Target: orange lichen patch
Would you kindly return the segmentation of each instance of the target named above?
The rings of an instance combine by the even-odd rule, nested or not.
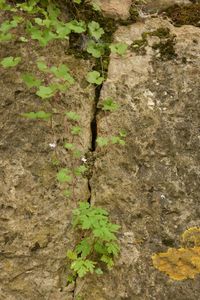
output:
[[[166,273],[171,279],[178,280],[183,280],[189,278],[194,278],[198,274],[200,274],[200,228],[196,227],[191,227],[183,233],[181,237],[182,239],[182,244],[187,247],[175,249],[171,248],[165,253],[159,253],[152,256],[153,264],[155,268],[162,272]],[[190,247],[192,243],[194,247]]]
[[[191,227],[182,234],[182,243],[184,244],[188,244],[193,243],[194,246],[200,246],[200,228],[196,227]]]
[[[183,280],[189,278],[193,278],[198,274],[200,273],[200,247],[194,247],[192,248],[182,248],[176,249],[170,248],[167,252],[163,253],[159,253],[152,256],[153,263],[154,267],[158,269],[158,270],[167,274],[171,279],[176,280]]]

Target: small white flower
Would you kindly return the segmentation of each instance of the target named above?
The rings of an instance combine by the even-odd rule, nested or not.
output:
[[[85,163],[87,162],[87,159],[84,157],[82,157],[81,160],[84,164]]]
[[[54,149],[55,147],[56,149],[57,144],[56,146],[56,142],[52,143],[49,143],[50,148]]]

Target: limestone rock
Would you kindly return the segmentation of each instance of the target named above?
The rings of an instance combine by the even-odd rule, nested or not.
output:
[[[124,20],[128,18],[129,16],[129,10],[131,6],[132,2],[132,0],[126,0],[120,1],[122,0],[99,0],[98,3],[104,15],[107,16],[119,19],[123,19]]]
[[[125,56],[112,55],[108,72],[108,77],[102,89],[101,100],[107,97],[112,97],[122,108],[116,112],[110,113],[100,112],[98,116],[98,136],[105,136],[116,135],[120,129],[125,129],[127,133],[126,146],[122,147],[112,145],[106,149],[97,148],[98,157],[95,164],[94,174],[91,181],[92,195],[92,203],[105,208],[111,213],[112,220],[120,224],[122,228],[119,237],[122,249],[122,253],[113,270],[103,275],[100,280],[92,276],[87,279],[80,294],[84,299],[88,299],[103,300],[114,300],[129,299],[148,300],[187,299],[194,300],[200,297],[199,291],[200,285],[199,278],[177,283],[169,280],[167,276],[159,272],[153,267],[151,257],[155,252],[164,252],[169,247],[177,246],[179,239],[179,235],[187,228],[194,226],[200,226],[199,196],[200,192],[199,181],[200,167],[199,162],[200,158],[199,154],[200,138],[199,132],[200,108],[200,92],[199,88],[200,68],[200,29],[192,26],[173,27],[168,21],[159,18],[147,20],[143,23],[137,23],[127,27],[119,28],[115,36],[116,41],[127,42],[130,46],[136,40],[147,38],[142,52],[129,50]],[[173,56],[167,55],[161,46],[170,44],[173,49],[167,48]],[[158,36],[161,31],[166,34]]]

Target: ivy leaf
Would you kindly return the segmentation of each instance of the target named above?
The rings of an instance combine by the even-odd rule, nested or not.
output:
[[[78,158],[80,158],[82,154],[83,153],[79,150],[75,150],[74,152],[73,150],[73,157]]]
[[[83,165],[80,166],[75,169],[75,174],[76,176],[80,176],[84,174],[87,170],[87,167]]]
[[[96,39],[97,40],[99,40],[104,33],[103,27],[102,29],[99,24],[100,23],[98,23],[94,21],[93,21],[89,23],[88,26],[89,31],[90,35]]]
[[[22,76],[21,76],[24,82],[28,87],[29,88],[35,87],[39,87],[41,83],[41,80],[38,79],[33,75],[29,73],[24,73],[26,74],[22,74]]]
[[[90,83],[94,84],[101,85],[104,80],[104,79],[98,71],[91,71],[90,73],[89,71],[86,77],[86,80]]]
[[[10,33],[0,33],[0,40],[1,42],[8,41],[12,39],[12,34]]]
[[[77,4],[81,4],[82,0],[73,0],[73,2]]]
[[[122,146],[124,146],[126,144],[124,140],[117,136],[112,136],[111,139],[112,144],[118,144]]]
[[[119,131],[119,133],[120,137],[124,138],[125,136],[126,138],[127,134],[126,130],[123,130],[123,129]]]
[[[38,91],[36,92],[36,96],[37,95],[43,99],[46,99],[52,97],[54,95],[55,91],[52,87],[48,86],[47,87],[45,86],[40,86]]]
[[[88,53],[90,53],[93,57],[98,58],[100,58],[104,53],[104,46],[100,44],[96,43],[94,42],[96,41],[89,41],[87,44],[87,49],[86,49]]]
[[[119,107],[119,105],[115,102],[111,99],[113,98],[107,98],[103,101],[103,105],[102,110],[106,111],[110,111],[112,112],[118,109]]]
[[[120,55],[124,55],[127,50],[128,46],[127,44],[123,43],[114,43],[109,46],[109,47],[112,53],[115,53]]]
[[[62,64],[58,67],[54,67],[56,66],[51,67],[50,70],[57,78],[68,81],[71,85],[72,84],[75,82],[73,77],[69,74],[69,69],[66,65]]]
[[[69,174],[70,174],[70,173],[69,169],[65,168],[61,169],[57,174],[57,180],[62,183],[68,182],[69,183],[71,182],[72,178]]]
[[[39,70],[43,72],[47,72],[48,70],[48,68],[45,62],[43,61],[37,61],[37,63],[36,63]]]
[[[35,112],[23,113],[22,116],[27,118],[30,119],[38,119],[47,120],[51,117],[51,113],[47,113],[43,111],[37,111],[39,112]]]
[[[72,20],[71,22],[67,23],[70,30],[76,33],[82,33],[86,31],[86,26],[84,21],[82,21]]]
[[[1,65],[5,68],[14,67],[19,64],[20,60],[21,62],[21,57],[15,57],[15,58],[11,56],[9,57],[4,58],[1,62]]]
[[[65,114],[68,118],[70,120],[75,121],[79,121],[80,119],[80,115],[75,112],[71,111],[70,112],[66,112]]]
[[[75,148],[74,144],[65,142],[64,147],[69,150],[73,150]]]
[[[109,141],[108,138],[98,137],[96,141],[98,145],[98,146],[102,147],[107,146]]]
[[[71,33],[71,30],[68,25],[61,22],[57,22],[55,25],[57,35],[58,35],[57,37],[61,39],[68,39],[69,34]]]
[[[81,127],[77,126],[73,126],[71,129],[71,134],[74,135],[79,135],[81,131]]]

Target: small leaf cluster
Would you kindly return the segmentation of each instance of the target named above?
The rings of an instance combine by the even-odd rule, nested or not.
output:
[[[26,84],[28,88],[33,88],[33,87],[37,88],[36,95],[43,99],[47,99],[52,97],[58,93],[63,93],[75,82],[74,78],[70,75],[69,69],[65,64],[61,64],[57,67],[53,66],[49,68],[45,62],[43,61],[37,61],[37,66],[40,71],[40,72],[45,73],[46,77],[45,79],[46,81],[49,77],[49,83],[48,85],[44,85],[40,79],[36,78],[33,74],[28,73],[22,74],[22,78],[25,84]]]
[[[71,169],[67,168],[62,168],[57,174],[57,179],[61,184],[66,183],[68,184],[68,188],[64,191],[64,195],[68,197],[72,195],[72,191],[74,187],[74,183],[76,178],[83,176],[86,171],[87,171],[87,167],[86,166],[81,164],[81,166],[79,161],[82,154],[82,152],[81,152],[73,141],[75,136],[80,136],[82,129],[78,122],[79,122],[80,118],[80,115],[75,112],[71,111],[65,113],[65,115],[70,124],[69,126],[70,132],[71,137],[72,135],[72,141],[70,141],[66,140],[64,143],[64,147],[69,153],[72,157],[72,160],[77,159],[78,159],[78,164],[72,164],[72,168]]]
[[[118,256],[119,252],[119,247],[116,235],[120,227],[119,225],[114,224],[110,222],[108,216],[108,212],[104,209],[92,206],[87,202],[80,202],[79,207],[73,211],[73,227],[80,231],[81,230],[84,234],[84,238],[78,243],[73,251],[72,250],[68,251],[67,255],[70,260],[72,260],[71,266],[71,270],[80,277],[84,277],[87,273],[91,273],[104,274],[100,264],[104,263],[110,270],[114,265],[114,258]]]

